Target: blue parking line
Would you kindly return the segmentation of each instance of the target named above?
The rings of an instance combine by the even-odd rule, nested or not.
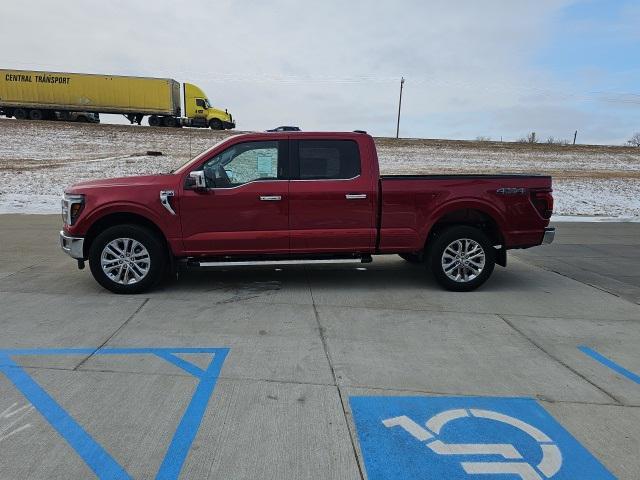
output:
[[[5,353],[0,352],[0,371],[6,375],[16,387],[25,397],[69,444],[96,475],[100,479],[109,480],[118,479],[127,480],[131,479],[127,472],[44,390],[16,363]]]
[[[198,430],[217,380],[228,351],[226,348],[215,355],[207,370],[204,372],[188,406],[175,432],[156,477],[157,480],[170,480],[177,479],[192,443]]]
[[[225,348],[202,348],[196,347],[152,348],[56,348],[34,349],[0,349],[0,370],[69,444],[100,480],[131,480],[130,476],[120,464],[101,446],[18,364],[10,356],[19,355],[119,355],[152,354],[189,373],[198,379],[198,384],[172,438],[156,477],[159,480],[177,480],[199,428],[229,349]],[[213,354],[213,358],[205,370],[175,355],[182,353],[206,353]]]
[[[32,349],[0,349],[0,352],[10,356],[17,355],[79,355],[84,354],[105,355],[140,354],[155,354],[159,352],[176,353],[217,353],[228,349],[222,348],[206,347],[180,347],[176,348],[166,347],[147,347],[143,348],[101,348],[97,349],[93,348],[54,348]]]
[[[640,384],[640,376],[629,370],[623,367],[606,357],[594,350],[586,346],[579,346],[578,349],[590,357],[607,367],[613,370],[623,376],[633,381],[638,384]]]
[[[201,378],[206,373],[202,369],[191,363],[186,361],[181,358],[176,356],[171,353],[160,351],[153,353],[157,356],[171,363],[197,378]]]

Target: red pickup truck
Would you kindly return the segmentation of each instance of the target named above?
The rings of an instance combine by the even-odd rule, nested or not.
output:
[[[93,277],[104,287],[116,293],[138,293],[153,287],[168,272],[177,272],[180,263],[200,267],[305,263],[371,262],[374,254],[398,254],[410,263],[424,263],[443,287],[457,291],[471,291],[487,281],[496,263],[506,267],[506,250],[530,247],[553,241],[555,230],[548,227],[553,205],[551,177],[532,175],[380,175],[376,149],[372,137],[363,132],[341,133],[276,132],[233,136],[210,148],[171,173],[83,182],[67,188],[62,201],[63,230],[59,233],[62,249],[77,261],[80,269],[88,259]]]

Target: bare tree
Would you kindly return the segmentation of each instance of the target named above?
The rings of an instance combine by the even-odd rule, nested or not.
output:
[[[557,138],[550,136],[546,141],[547,144],[551,145],[555,144],[556,145],[566,145],[570,144],[570,140]]]
[[[535,132],[532,132],[528,134],[527,133],[526,137],[522,137],[518,139],[518,143],[525,143],[534,144],[538,142],[538,140]]]
[[[640,132],[637,132],[629,139],[627,143],[632,146],[639,147],[640,147]]]

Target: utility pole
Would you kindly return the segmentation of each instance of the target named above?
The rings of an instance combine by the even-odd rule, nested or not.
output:
[[[401,109],[402,99],[403,85],[405,81],[404,77],[401,77],[400,86],[399,103],[398,110],[397,123],[396,138],[399,138],[399,131],[400,119]]]
[[[576,143],[576,140],[578,131],[576,130],[574,134],[573,145],[577,144]]]

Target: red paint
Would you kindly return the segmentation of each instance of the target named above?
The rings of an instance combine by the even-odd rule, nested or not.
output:
[[[522,248],[540,244],[548,221],[546,209],[552,208],[551,178],[543,176],[442,176],[398,178],[380,177],[375,145],[370,135],[355,133],[288,133],[249,134],[230,137],[171,174],[123,178],[80,183],[69,188],[68,193],[80,193],[86,195],[86,205],[75,225],[63,227],[71,236],[84,236],[98,219],[113,213],[131,213],[146,218],[162,231],[174,255],[182,257],[209,255],[307,253],[395,253],[422,250],[434,224],[447,214],[466,209],[477,210],[489,216],[497,226],[505,248]],[[343,139],[357,142],[361,158],[361,174],[354,179],[334,180],[261,180],[230,188],[215,188],[200,192],[184,187],[190,172],[198,169],[207,160],[236,144],[249,141],[282,140]],[[160,204],[159,195],[160,190],[172,190],[176,193],[171,202],[177,215],[172,215]],[[281,196],[281,201],[261,201],[259,196]],[[366,199],[346,200],[347,194],[366,195]],[[497,192],[505,188],[518,189],[507,194]]]

